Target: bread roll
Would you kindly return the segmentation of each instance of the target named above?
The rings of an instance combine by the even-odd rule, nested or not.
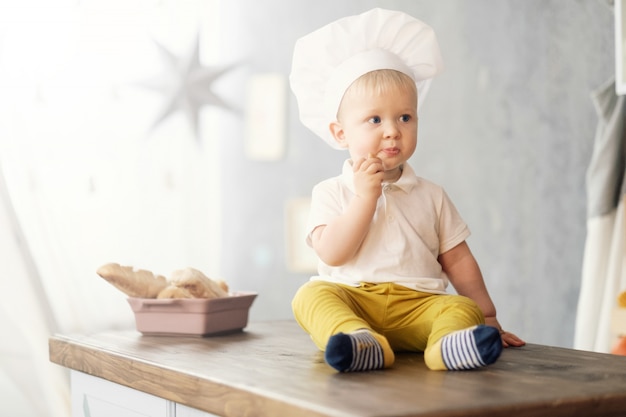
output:
[[[164,276],[156,275],[149,271],[140,269],[135,269],[130,266],[122,266],[116,263],[108,263],[98,268],[97,273],[99,275],[120,290],[129,296],[141,298],[155,298],[168,285]]]
[[[225,297],[229,296],[226,284],[224,282],[221,286],[218,282],[212,280],[204,275],[201,271],[193,268],[184,268],[173,272],[170,277],[170,285],[187,290],[191,294],[193,298],[204,298],[209,299],[214,298]]]
[[[194,298],[193,296],[187,289],[178,287],[174,285],[169,285],[160,292],[157,296],[158,299],[185,298]]]

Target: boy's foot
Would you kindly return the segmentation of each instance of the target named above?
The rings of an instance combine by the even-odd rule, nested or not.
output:
[[[479,368],[493,363],[497,360],[501,353],[502,349],[502,342],[499,331],[494,327],[482,325],[478,325],[464,330],[454,332],[445,336],[425,351],[424,358],[427,366],[432,370],[463,370]]]
[[[328,364],[340,372],[366,371],[390,367],[394,361],[394,354],[387,341],[383,336],[376,334],[366,329],[346,334],[342,332],[332,336],[328,341],[325,352],[325,359]]]

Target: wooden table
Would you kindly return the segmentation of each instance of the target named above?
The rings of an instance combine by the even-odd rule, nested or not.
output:
[[[55,335],[49,342],[51,362],[214,414],[230,416],[271,416],[275,417],[328,416],[342,417],[355,416],[446,416],[516,416],[551,416],[626,416],[626,357],[601,354],[530,344],[522,348],[506,348],[496,364],[479,370],[451,372],[427,370],[421,354],[411,353],[398,354],[393,369],[359,373],[338,373],[324,363],[322,353],[318,351],[308,337],[293,321],[251,323],[244,332],[210,338],[144,336],[133,330],[74,336]]]

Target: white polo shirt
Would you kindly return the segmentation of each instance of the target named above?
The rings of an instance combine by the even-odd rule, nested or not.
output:
[[[320,260],[318,264],[318,275],[311,280],[323,280],[357,286],[362,282],[392,282],[420,291],[445,294],[448,282],[437,259],[439,255],[461,243],[470,235],[470,231],[442,187],[417,176],[409,165],[405,164],[401,177],[394,183],[384,184],[369,231],[355,257],[344,265],[331,267]],[[315,186],[312,193],[311,209],[307,227],[307,243],[311,246],[311,233],[316,227],[324,225],[344,211],[355,194],[352,165],[349,160],[344,163],[342,175],[323,181]]]

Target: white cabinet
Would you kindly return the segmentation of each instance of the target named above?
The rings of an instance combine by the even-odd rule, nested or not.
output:
[[[107,380],[76,371],[71,371],[71,389],[72,417],[218,417],[212,414],[192,408],[149,394],[111,382]]]

